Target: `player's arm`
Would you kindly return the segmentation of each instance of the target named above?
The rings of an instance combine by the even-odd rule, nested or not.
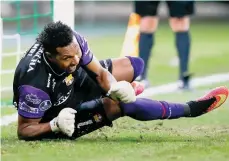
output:
[[[75,116],[76,111],[73,109],[69,108],[65,108],[61,110],[59,114],[49,122],[45,123],[40,123],[41,118],[42,118],[47,110],[52,107],[52,104],[50,98],[48,94],[42,90],[29,85],[23,85],[18,88],[18,95],[19,95],[17,107],[18,111],[18,135],[19,139],[28,140],[33,140],[42,139],[45,135],[46,134],[54,132],[61,132],[69,136],[73,134],[74,130]]]
[[[89,47],[88,43],[84,37],[75,32],[74,33],[81,48],[82,55],[81,59],[80,64],[86,71],[91,78],[95,81],[103,88],[105,92],[108,92],[111,86],[111,82],[112,83],[118,82],[116,80],[111,73],[102,67],[100,63],[97,59],[93,54],[89,48]]]
[[[68,108],[63,108],[65,109],[61,110],[58,116],[49,122],[45,123],[40,123],[40,120],[42,119],[32,119],[26,118],[22,116],[18,115],[18,138],[24,140],[39,140],[43,138],[46,134],[56,132],[61,132],[65,134],[70,137],[71,137],[74,131],[75,127],[74,128],[75,119],[75,115],[76,111],[74,109]]]
[[[112,99],[120,101],[127,103],[132,102],[136,100],[136,98],[134,90],[129,82],[123,81],[117,82],[113,75],[107,70],[104,68],[102,66],[96,58],[89,49],[87,41],[81,36],[79,35],[75,35],[78,37],[78,41],[81,47],[82,53],[81,61],[80,62],[82,66],[87,72],[91,77],[91,78],[95,80]]]
[[[94,78],[107,94],[109,96],[113,99],[119,101],[126,103],[134,102],[136,99],[135,93],[134,90],[129,82],[123,81],[118,82],[110,72],[104,68],[102,66],[95,56],[94,55],[91,61],[91,62],[84,67],[89,75],[93,78]]]
[[[52,131],[50,125],[50,123],[39,123],[41,119],[29,119],[22,116],[18,115],[18,137],[19,139],[28,140],[34,140],[41,139],[43,134],[51,133]]]
[[[88,74],[97,81],[101,88],[102,87],[106,93],[107,92],[110,90],[111,86],[112,83],[116,83],[117,82],[113,75],[107,70],[101,66],[100,62],[99,62],[95,56],[93,56],[92,60],[88,65],[87,64],[85,68]]]

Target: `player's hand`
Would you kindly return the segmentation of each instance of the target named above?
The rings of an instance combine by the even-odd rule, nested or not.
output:
[[[60,131],[70,137],[71,137],[74,131],[75,127],[75,115],[77,112],[77,111],[71,108],[65,108],[61,110],[58,116],[51,121],[50,124],[52,131],[55,132]]]
[[[125,81],[121,81],[113,83],[112,82],[110,90],[108,91],[108,95],[114,100],[123,102],[124,103],[130,103],[136,101],[136,97],[135,92],[133,88],[129,82]]]

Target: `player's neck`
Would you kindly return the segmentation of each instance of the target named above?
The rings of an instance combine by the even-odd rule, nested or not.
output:
[[[60,76],[64,75],[65,71],[60,68],[55,62],[55,60],[54,62],[51,58],[47,57],[44,53],[43,57],[44,55],[44,59],[46,63],[49,67],[53,73],[59,76]]]

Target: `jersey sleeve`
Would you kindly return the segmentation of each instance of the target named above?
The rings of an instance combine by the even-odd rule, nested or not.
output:
[[[85,65],[89,64],[92,60],[93,58],[93,54],[90,49],[87,41],[84,37],[75,32],[74,33],[79,44],[81,48],[82,54],[82,58],[80,62],[80,65]]]
[[[32,118],[36,119],[37,118],[41,118],[44,114],[45,111],[49,109],[52,105],[50,98],[48,94],[42,90],[29,85],[23,85],[18,88],[19,95],[18,108],[18,114],[24,117],[28,118]]]

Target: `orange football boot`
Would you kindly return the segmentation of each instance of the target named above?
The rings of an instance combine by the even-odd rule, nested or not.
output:
[[[189,105],[190,109],[190,115],[187,117],[194,117],[199,116],[206,113],[211,111],[221,106],[226,100],[229,94],[229,89],[228,91],[227,87],[221,86],[222,87],[218,87],[212,90],[202,97],[195,101],[191,101],[187,103]]]
[[[228,96],[229,92],[229,91],[226,87],[222,86],[220,87],[218,87],[212,90],[208,93],[202,97],[198,99],[198,101],[205,100],[209,99],[214,97],[216,99],[212,105],[208,108],[206,112],[210,112],[210,111],[215,109],[221,106],[226,100]]]

